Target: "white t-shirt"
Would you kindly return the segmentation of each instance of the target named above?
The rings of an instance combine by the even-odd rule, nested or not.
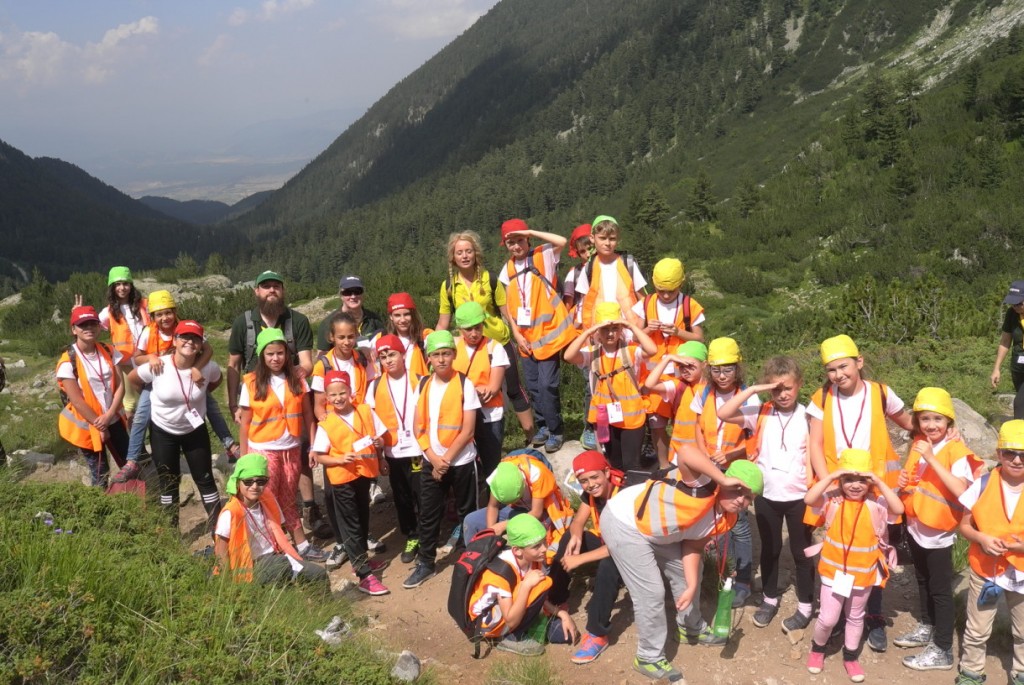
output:
[[[1018,593],[1024,593],[1024,572],[1018,570],[1012,565],[1008,565],[1007,569],[1004,574],[992,579],[996,585],[1006,590]],[[1011,520],[1020,502],[1021,491],[1014,491],[1008,487],[1006,483],[1002,482],[1003,503],[1007,517]],[[971,510],[977,503],[980,498],[982,479],[977,479],[961,495],[959,500],[966,510]]]
[[[929,549],[947,548],[953,545],[956,539],[956,530],[950,531],[944,531],[925,525],[915,517],[907,517],[907,526],[909,532],[921,547]],[[958,460],[951,465],[950,472],[954,477],[966,479],[970,484],[975,481],[969,460],[965,457]],[[917,472],[918,479],[930,468],[925,460],[920,459]],[[944,439],[939,443],[932,446],[934,454],[938,454],[949,442]]]
[[[834,404],[832,413],[837,455],[847,448],[870,450],[872,417],[871,413],[872,393],[879,392],[872,381],[865,381],[862,390],[848,397],[841,395],[834,386],[831,395]],[[887,416],[894,416],[904,409],[905,404],[892,389],[887,388],[885,412]],[[809,403],[806,408],[808,417],[824,421],[824,411],[813,403]],[[844,423],[846,432],[844,437],[843,429]],[[851,444],[847,444],[848,437]]]
[[[481,353],[490,353],[490,366],[493,368],[505,367],[506,368],[510,366],[510,360],[503,346],[493,341],[487,341],[488,350],[481,350]],[[502,420],[504,416],[504,403],[497,406],[491,407],[481,406],[480,410],[485,423],[491,423]]]
[[[635,508],[637,500],[644,495],[648,485],[643,483],[624,488],[609,499],[601,516],[610,514],[630,529],[639,531]],[[713,506],[706,514],[689,526],[667,536],[640,535],[657,544],[664,544],[677,543],[683,540],[697,540],[708,536],[714,529],[716,517],[716,510]],[[705,476],[701,477],[691,485],[698,486],[708,483],[710,479]]]
[[[140,341],[143,334],[147,327],[143,322],[141,317],[136,318],[132,314],[131,308],[127,303],[120,305],[122,321],[127,322],[136,348],[140,347]],[[100,324],[104,329],[109,331],[111,315],[109,306],[102,309],[99,315]]]
[[[253,508],[246,508],[246,524],[252,560],[254,560],[266,554],[274,553],[273,537],[266,521],[265,509],[261,506],[257,506]],[[231,523],[231,511],[225,508],[219,514],[215,529],[215,535],[224,539],[230,539]],[[280,523],[284,523],[283,514]]]
[[[440,442],[438,435],[437,420],[440,415],[440,409],[443,397],[449,384],[434,376],[429,384],[428,395],[429,432],[431,449],[437,456],[446,456],[447,450]],[[464,382],[463,395],[463,411],[482,408],[473,384],[466,378]],[[477,457],[477,450],[474,441],[470,441],[456,457],[452,458],[450,462],[450,466],[460,466],[471,462]]]
[[[673,304],[667,305],[660,300],[657,296],[653,296],[656,302],[656,310],[657,320],[663,323],[670,324],[674,323],[679,313],[679,309],[682,307],[683,295],[679,294]],[[633,306],[632,311],[637,314],[641,321],[646,322],[646,309],[644,305],[644,300],[641,299]],[[704,311],[701,311],[696,318],[691,321],[691,326],[702,325],[706,319]]]
[[[318,426],[311,450],[324,454],[330,451],[331,444],[329,436],[322,426]],[[354,409],[350,409],[347,413],[338,415],[344,422],[362,436],[367,435],[363,433],[368,427],[361,425],[361,421]],[[373,423],[372,430],[368,436],[374,438],[379,438],[387,432],[387,428],[371,408],[371,415]]]
[[[270,450],[288,450],[301,445],[301,435],[295,436],[290,433],[286,424],[284,433],[278,439],[265,443],[260,443],[250,440],[248,444],[251,451]],[[269,389],[275,395],[282,407],[285,401],[286,381],[284,374],[272,374],[269,380]],[[242,382],[240,390],[239,407],[250,408],[251,402],[247,384]],[[309,388],[305,379],[300,380],[303,393],[309,393]]]
[[[527,270],[533,263],[533,254],[531,250],[526,259],[514,260],[514,274],[521,274],[516,278],[521,294],[521,300],[527,307],[531,301],[531,295],[533,283],[538,280],[535,275]],[[542,249],[543,266],[542,273],[549,282],[553,282],[553,277],[556,272],[556,268],[560,258],[560,252],[556,253],[552,244],[543,244]],[[506,287],[510,286],[507,262],[498,275],[498,281]],[[515,318],[516,312],[510,312],[510,316]],[[542,282],[540,287],[545,287]]]
[[[563,298],[568,298],[571,300],[575,300],[576,294],[576,283],[577,277],[582,268],[579,266],[573,266],[566,274],[563,280]]]
[[[137,341],[136,355],[146,354],[146,350],[150,337],[151,328],[146,325]],[[173,335],[168,335],[158,331],[161,343],[159,348],[165,351],[170,348],[173,339]]]
[[[764,498],[777,502],[790,502],[803,499],[808,489],[806,476],[808,429],[805,407],[797,404],[794,410],[786,414],[773,407],[764,420],[756,464],[762,471],[764,478]],[[743,427],[754,434],[760,410],[760,406],[743,406],[740,411],[744,418]]]
[[[717,417],[717,410],[720,408],[735,395],[735,391],[726,392],[716,391],[715,396],[716,405],[715,410]],[[696,393],[690,406],[692,412],[699,415],[703,413],[704,409],[704,398],[703,393]],[[718,429],[717,433],[718,439],[717,445],[707,445],[708,449],[716,451],[720,449],[724,438],[724,429],[727,423],[718,419]],[[761,401],[757,395],[752,395],[742,406],[742,408],[753,407],[755,410],[760,407]]]
[[[405,430],[409,438],[393,446],[385,446],[386,456],[394,458],[410,458],[424,455],[415,438],[415,410],[418,399],[418,389],[415,385],[411,387],[407,376],[397,379],[392,378],[389,374],[385,374],[377,383],[387,382],[390,393],[391,400],[395,408],[395,415],[401,424],[399,431]],[[368,391],[366,397],[366,404],[376,413],[376,392]]]
[[[113,397],[113,374],[115,370],[107,363],[105,358],[97,350],[88,355],[76,346],[76,354],[81,358],[90,387],[101,407],[101,413],[106,412],[110,407]],[[70,362],[63,362],[56,371],[56,378],[60,380],[69,380],[75,383],[75,372],[73,366]],[[115,348],[112,353],[112,359],[115,367],[120,363],[123,357]]]
[[[201,388],[192,382],[191,369],[177,369],[173,362],[173,355],[164,356],[162,374],[154,375],[148,362],[139,366],[137,370],[138,376],[144,383],[152,383],[151,400],[151,421],[162,430],[175,435],[185,435],[194,431],[186,416],[190,408],[196,410],[205,420],[206,412],[206,389],[220,379],[221,371],[217,363],[211,360],[201,371],[206,382]],[[206,429],[201,426],[197,429]]]
[[[594,267],[601,269],[600,273],[601,293],[599,301],[617,302],[617,286],[619,278],[618,263],[620,256],[607,265],[599,259],[595,259]],[[648,284],[640,272],[635,260],[633,260],[630,275],[633,281],[633,292],[641,291]],[[581,296],[587,294],[590,288],[589,280],[585,267],[576,278],[576,292]]]
[[[327,365],[324,371],[336,370],[347,372],[351,379],[355,380],[355,371],[356,359],[354,354],[350,360],[344,360],[339,358],[334,355],[333,351],[328,351],[324,356],[327,361]],[[310,385],[311,389],[315,392],[324,393],[324,376],[311,376]],[[364,368],[366,376],[367,385],[377,377],[377,370],[375,364],[368,364]]]

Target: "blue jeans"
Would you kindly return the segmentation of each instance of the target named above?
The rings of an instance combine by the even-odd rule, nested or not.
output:
[[[532,402],[535,416],[535,424],[538,430],[546,428],[552,436],[562,436],[564,431],[561,413],[560,386],[560,358],[557,354],[546,360],[538,360],[531,356],[521,358],[526,385]]]
[[[234,442],[233,438],[221,411],[218,402],[212,394],[207,393],[207,418],[214,432],[218,437],[225,449],[229,448]]]
[[[128,461],[137,462],[141,456],[144,449],[146,431],[148,427],[151,413],[151,386],[147,385],[141,391],[137,401],[130,432],[127,456]]]
[[[463,522],[463,539],[467,544],[478,533],[488,527],[487,524],[487,507],[472,512],[466,516]],[[510,505],[506,505],[499,510],[498,522],[502,522],[506,521],[514,515],[521,513],[529,513],[527,509],[521,508],[514,508]]]

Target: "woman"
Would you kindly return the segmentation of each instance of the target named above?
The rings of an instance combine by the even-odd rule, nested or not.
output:
[[[511,331],[502,316],[505,305],[505,288],[484,267],[483,254],[479,235],[472,231],[451,233],[448,240],[447,251],[449,267],[449,277],[441,284],[439,302],[439,317],[436,330],[448,330],[453,314],[458,306],[468,301],[475,301],[483,307],[486,315],[483,325],[483,334],[503,346],[511,363],[505,374],[506,394],[512,405],[528,442],[532,440],[534,432],[534,421],[527,394],[520,382],[517,360],[519,356],[512,343]]]
[[[1024,368],[1024,281],[1013,281],[1003,303],[1010,306],[1004,318],[994,366],[990,379],[993,388],[997,387],[1001,376],[1000,368],[1007,353],[1011,352],[1010,369],[1012,382],[1016,394],[1013,403],[1013,419],[1024,419]]]
[[[200,377],[194,381],[192,371],[196,366],[204,346],[204,330],[197,322],[185,320],[178,323],[174,330],[171,350],[151,361],[143,363],[130,373],[128,380],[140,390],[147,383],[152,383],[150,421],[149,426],[152,457],[160,479],[160,503],[171,510],[173,523],[177,527],[178,517],[180,473],[180,453],[184,454],[192,478],[198,488],[212,528],[221,507],[220,495],[213,477],[210,439],[206,427],[207,391],[216,389],[221,380],[221,371],[216,362],[210,361],[199,369]]]

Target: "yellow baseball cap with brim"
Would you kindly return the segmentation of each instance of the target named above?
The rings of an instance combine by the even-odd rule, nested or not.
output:
[[[853,448],[846,448],[840,455],[837,468],[856,473],[868,473],[872,471],[872,458],[870,453],[865,450]]]
[[[944,389],[936,387],[926,387],[921,389],[915,399],[913,406],[913,412],[934,412],[945,416],[951,420],[955,420],[955,412],[950,394]]]
[[[1011,420],[1002,424],[999,431],[998,444],[998,449],[1015,450],[1024,450],[1024,420]]]
[[[594,323],[599,324],[618,321],[622,319],[622,313],[620,305],[616,302],[606,302],[599,303],[595,308]]]
[[[841,334],[825,340],[821,345],[821,358],[823,364],[827,364],[838,359],[847,358],[856,358],[861,355],[854,341],[847,335]]]
[[[714,366],[734,364],[741,362],[742,358],[738,344],[734,339],[727,337],[721,337],[711,341],[707,349],[707,364]]]

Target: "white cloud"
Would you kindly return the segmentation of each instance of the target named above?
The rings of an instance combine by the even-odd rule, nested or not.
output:
[[[214,65],[219,57],[225,52],[231,43],[231,38],[226,34],[219,34],[211,44],[201,53],[196,62],[200,66],[206,67]]]
[[[449,37],[460,33],[473,24],[483,14],[468,0],[377,0],[375,4],[381,8],[373,17],[375,21],[386,29],[405,39],[425,39]]]
[[[229,26],[239,26],[245,23],[249,18],[249,13],[244,9],[239,7],[234,9],[228,19]]]
[[[258,10],[251,11],[241,7],[235,7],[228,19],[229,26],[239,26],[253,19],[264,22],[272,21],[280,17],[306,9],[312,6],[316,0],[264,0],[260,5]]]

